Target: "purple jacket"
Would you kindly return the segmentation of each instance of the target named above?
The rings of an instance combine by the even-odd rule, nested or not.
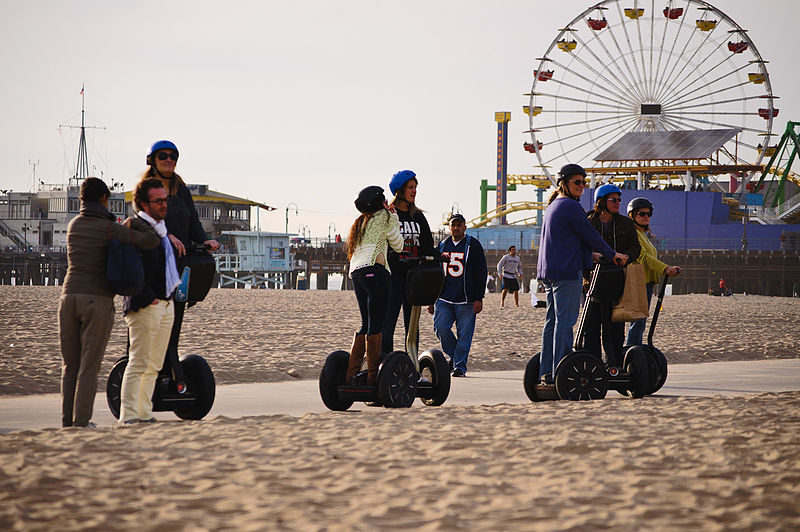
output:
[[[537,277],[541,279],[560,280],[578,280],[579,272],[592,266],[592,251],[600,252],[610,262],[616,253],[603,239],[596,229],[592,226],[579,202],[568,198],[557,198],[546,209],[543,220],[537,266]]]

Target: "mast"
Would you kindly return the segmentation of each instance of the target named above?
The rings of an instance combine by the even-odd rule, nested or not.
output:
[[[85,126],[85,101],[84,86],[83,84],[80,92],[82,101],[81,108],[81,126],[61,125],[58,127],[75,128],[80,128],[80,136],[75,173],[69,178],[69,186],[79,187],[83,181],[89,176],[89,166],[86,143],[86,136],[85,131],[87,128],[94,129],[105,129],[104,127],[98,126]]]

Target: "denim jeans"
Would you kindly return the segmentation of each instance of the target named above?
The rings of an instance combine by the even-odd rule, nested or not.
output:
[[[383,265],[375,264],[375,265],[358,269],[352,272],[351,276],[354,290],[361,316],[361,327],[357,334],[375,335],[382,332],[387,306],[387,297],[389,286],[389,273]]]
[[[631,322],[629,328],[627,336],[626,345],[630,346],[633,345],[641,345],[643,342],[643,335],[647,319],[648,318],[641,318],[641,319]],[[651,300],[655,282],[648,282],[646,285],[648,307],[649,307]]]
[[[577,321],[582,290],[582,278],[580,272],[576,272],[574,280],[559,280],[541,279],[545,291],[547,304],[546,317],[542,335],[540,366],[540,376],[549,373],[554,376],[555,369],[563,356],[573,349],[573,327]]]
[[[439,300],[436,302],[433,320],[434,330],[441,343],[443,352],[448,355],[453,362],[453,367],[467,373],[467,361],[475,328],[476,318],[472,304],[454,304]],[[456,336],[452,331],[452,326],[455,322],[456,328]]]

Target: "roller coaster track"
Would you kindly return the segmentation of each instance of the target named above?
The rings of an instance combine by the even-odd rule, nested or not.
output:
[[[528,210],[545,210],[546,204],[542,202],[525,201],[523,202],[514,202],[503,205],[471,220],[467,222],[467,226],[471,228],[483,227],[487,225],[493,220],[511,213]],[[529,218],[513,222],[509,225],[520,225],[528,222]]]

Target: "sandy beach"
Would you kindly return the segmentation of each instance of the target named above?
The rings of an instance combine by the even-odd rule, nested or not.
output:
[[[181,353],[199,353],[211,364],[218,385],[300,379],[316,379],[327,354],[336,349],[349,349],[352,333],[360,323],[354,295],[350,292],[326,291],[238,290],[213,289],[205,301],[187,311],[181,339]],[[800,344],[796,341],[800,324],[800,299],[744,295],[722,298],[698,294],[666,297],[654,341],[672,363],[682,363],[779,358],[800,358]],[[57,308],[60,288],[35,286],[21,287],[0,286],[0,395],[58,393],[61,361],[57,333]],[[505,308],[500,308],[500,294],[489,294],[477,322],[468,371],[521,369],[538,350],[545,309],[532,309],[529,294],[521,294],[519,308],[507,299]],[[126,335],[119,297],[115,324],[101,371],[100,391],[114,361],[125,354]],[[420,327],[422,348],[439,346],[432,330],[432,317],[423,311]],[[395,336],[395,348],[402,349],[401,326]]]
[[[152,426],[25,430],[0,435],[0,529],[241,530],[575,530],[625,528],[661,530],[796,530],[800,525],[800,391],[730,397],[649,397],[638,401],[610,395],[605,401],[449,406],[397,411],[362,407],[354,411],[231,418],[212,414],[199,423],[164,420]],[[212,290],[207,300],[188,312],[181,351],[203,353],[221,384],[316,378],[326,354],[336,348],[346,348],[358,320],[353,294],[345,292]],[[666,298],[655,341],[672,363],[800,357],[796,340],[800,300],[743,295],[722,299],[700,294]],[[60,361],[56,331],[57,287],[0,287],[0,395],[58,392]],[[479,320],[468,371],[521,369],[537,348],[544,312],[530,307],[529,295],[522,295],[520,307],[500,308],[498,294],[489,294]],[[124,353],[125,331],[118,316],[101,374],[101,388],[112,362]],[[421,345],[436,346],[429,315],[423,314]]]
[[[280,415],[232,419],[219,416],[200,422],[164,421],[152,426],[23,431],[0,435],[0,528],[11,530],[167,530],[595,530],[614,529],[665,530],[796,530],[800,525],[800,443],[800,391],[737,397],[616,399],[591,402],[560,402],[402,410],[368,409],[359,412],[310,414],[297,418]]]

